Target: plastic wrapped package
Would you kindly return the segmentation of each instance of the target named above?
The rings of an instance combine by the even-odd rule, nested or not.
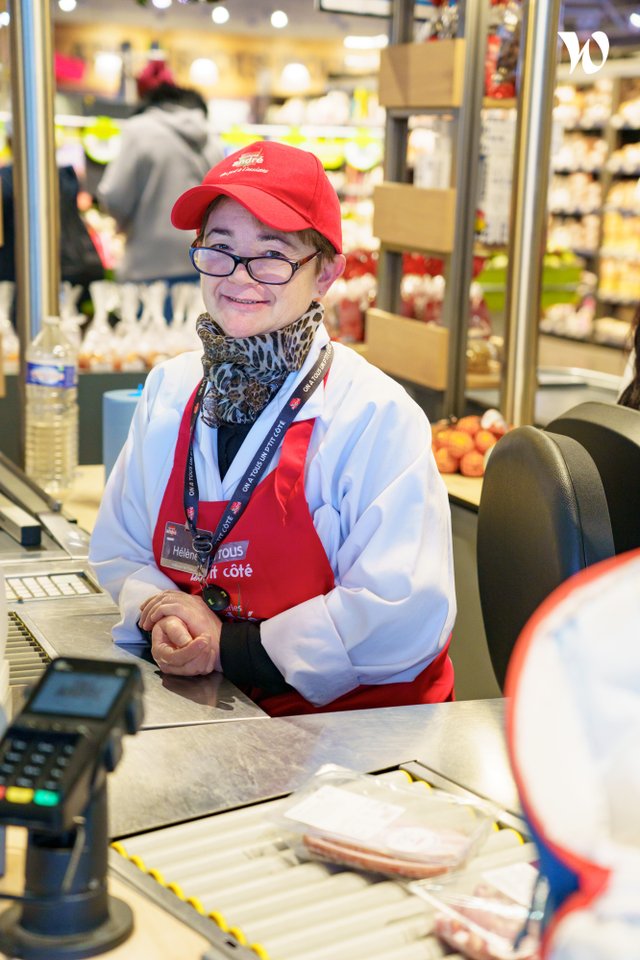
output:
[[[292,795],[278,811],[278,825],[287,841],[300,857],[319,859],[389,876],[415,879],[436,876],[463,866],[485,840],[495,819],[493,808],[488,804],[461,799],[445,792],[419,789],[409,783],[400,786],[334,765],[321,768],[302,789]]]
[[[470,960],[538,960],[540,953],[540,917],[531,908],[539,873],[532,862],[519,862],[480,872],[469,871],[446,879],[440,883],[427,882],[411,884],[411,891],[424,899],[434,911],[434,933],[449,947]]]

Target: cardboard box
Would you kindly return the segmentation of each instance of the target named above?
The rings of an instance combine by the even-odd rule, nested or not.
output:
[[[466,52],[464,38],[421,43],[393,44],[381,51],[378,91],[380,104],[387,108],[455,108],[461,106]]]
[[[449,331],[444,327],[407,318],[376,308],[366,311],[366,359],[393,376],[436,390],[444,390],[447,382]]]
[[[449,253],[453,250],[456,194],[455,189],[425,189],[406,184],[385,182],[375,187],[373,201],[374,205],[373,234],[384,244],[395,249],[432,253]]]

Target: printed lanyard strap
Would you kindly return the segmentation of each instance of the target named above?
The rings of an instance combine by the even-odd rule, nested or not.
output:
[[[315,391],[328,372],[333,359],[333,348],[330,342],[322,349],[319,357],[305,382],[299,385],[287,400],[256,455],[226,504],[221,518],[213,534],[197,529],[199,494],[194,455],[194,438],[197,419],[209,381],[203,378],[198,388],[191,412],[189,442],[184,484],[184,506],[187,525],[192,534],[192,546],[198,558],[198,579],[205,581],[212,554],[229,533],[246,508],[260,477],[269,464],[282,442],[288,428],[301,408]]]

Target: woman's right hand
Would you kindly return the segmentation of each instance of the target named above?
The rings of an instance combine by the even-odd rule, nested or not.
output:
[[[204,634],[193,637],[186,625],[178,616],[167,616],[155,622],[151,634],[151,650],[153,658],[164,673],[186,676],[207,675],[220,668],[219,638]]]

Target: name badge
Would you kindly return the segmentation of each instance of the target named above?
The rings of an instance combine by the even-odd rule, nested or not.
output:
[[[186,528],[183,523],[167,522],[165,526],[161,556],[161,566],[172,569],[193,574],[197,570],[198,559],[192,545],[192,532]]]
[[[192,545],[192,533],[182,523],[168,521],[165,526],[161,556],[161,566],[191,574],[197,571],[198,559]],[[249,540],[229,542],[224,542],[219,546],[212,559],[212,563],[233,563],[246,558]],[[210,533],[212,532],[203,530],[199,532]]]

